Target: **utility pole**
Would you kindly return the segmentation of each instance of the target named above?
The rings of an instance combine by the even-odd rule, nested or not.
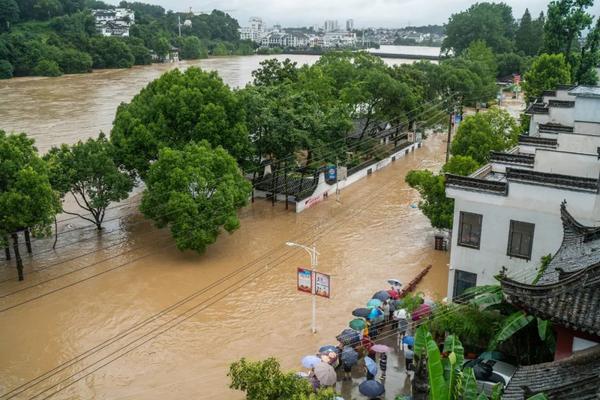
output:
[[[449,155],[451,139],[452,129],[454,117],[454,113],[452,111],[449,116],[448,135],[447,139],[446,154],[446,162],[450,161],[449,160]]]
[[[179,37],[181,37],[181,26],[180,15],[178,15],[178,29]]]
[[[336,202],[341,203],[340,197],[339,180],[339,164],[337,156],[336,159]]]
[[[312,296],[312,324],[311,329],[313,334],[317,333],[316,326],[316,270],[318,262],[318,257],[319,253],[317,252],[315,244],[310,247],[292,242],[286,242],[286,245],[292,247],[298,247],[303,249],[310,255],[311,261],[311,268],[312,272],[311,274]]]

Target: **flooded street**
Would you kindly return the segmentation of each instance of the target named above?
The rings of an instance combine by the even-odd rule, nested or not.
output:
[[[242,399],[242,393],[229,390],[228,365],[242,357],[260,359],[275,355],[286,370],[300,370],[300,358],[326,344],[335,344],[335,336],[346,327],[353,309],[363,305],[376,290],[387,288],[386,279],[395,278],[408,282],[430,263],[433,267],[416,289],[439,298],[446,293],[448,253],[433,251],[433,229],[415,205],[419,196],[403,181],[407,171],[417,168],[439,169],[444,160],[444,134],[432,135],[420,149],[343,191],[339,202],[332,198],[300,214],[285,210],[284,204],[258,200],[241,211],[241,228],[230,235],[224,234],[202,255],[178,252],[167,230],[158,230],[137,213],[138,195],[110,209],[104,231],[100,234],[79,219],[63,216],[56,250],[52,250],[53,238],[34,240],[33,256],[24,255],[26,281],[17,282],[14,263],[0,260],[0,399]],[[128,101],[143,85],[174,65],[157,65],[56,78],[30,78],[0,82],[0,129],[31,132],[44,152],[52,143],[71,142],[109,129],[119,101]],[[284,245],[286,241],[308,244],[315,243],[320,254],[318,270],[332,275],[332,298],[317,300],[317,335],[310,332],[311,296],[296,291],[296,268],[310,265],[307,253]],[[218,70],[225,82],[236,87],[245,84],[263,56],[203,60],[189,64]],[[385,399],[393,399],[399,385],[390,384]],[[294,61],[314,63],[315,56],[296,56]]]

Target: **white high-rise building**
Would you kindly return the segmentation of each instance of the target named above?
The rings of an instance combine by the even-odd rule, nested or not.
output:
[[[327,32],[333,32],[338,30],[339,29],[337,20],[326,20],[324,24],[324,30]]]
[[[265,34],[265,28],[264,23],[262,19],[258,17],[251,17],[249,20],[249,26],[245,27],[241,27],[239,30],[240,34],[240,39],[245,40],[251,40],[255,42],[259,43]]]
[[[354,28],[354,23],[353,19],[348,19],[346,22],[346,31],[352,31]]]

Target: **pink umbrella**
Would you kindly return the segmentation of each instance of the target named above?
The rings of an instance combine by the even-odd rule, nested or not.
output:
[[[417,321],[423,318],[424,318],[428,317],[431,313],[431,308],[432,307],[427,304],[421,304],[412,314],[412,319],[413,321]]]
[[[371,350],[378,353],[387,353],[391,351],[392,349],[389,347],[385,345],[380,344],[376,344],[371,347]]]
[[[391,299],[396,300],[400,299],[399,298],[399,294],[398,291],[394,289],[391,289],[387,291],[391,298]]]

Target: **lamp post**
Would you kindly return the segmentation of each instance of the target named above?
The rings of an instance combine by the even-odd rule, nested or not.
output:
[[[304,249],[310,256],[311,262],[311,266],[312,274],[311,272],[312,300],[312,334],[316,333],[316,270],[318,262],[318,253],[314,244],[310,247],[300,244],[292,242],[286,242],[286,245],[292,247],[296,247]]]

